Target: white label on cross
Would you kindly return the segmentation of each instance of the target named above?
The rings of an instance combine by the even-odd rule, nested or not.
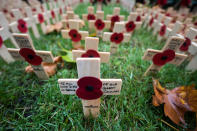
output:
[[[197,70],[197,43],[193,42],[192,43],[190,46],[188,52],[189,50],[189,52],[192,56],[192,58],[188,65],[187,64],[186,70],[188,70],[193,72]]]
[[[82,54],[86,53],[86,51],[90,50],[94,50],[98,52],[99,54],[100,56],[101,62],[105,63],[109,62],[110,57],[110,53],[108,52],[99,52],[98,51],[99,38],[87,37],[85,39],[85,50],[72,50],[73,58],[73,60],[75,60],[80,57],[82,56]]]

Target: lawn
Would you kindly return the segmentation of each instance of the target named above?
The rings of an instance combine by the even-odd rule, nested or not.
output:
[[[151,62],[143,61],[142,58],[143,54],[147,48],[157,49],[161,49],[166,42],[156,42],[156,37],[152,35],[152,31],[148,32],[146,28],[142,28],[136,31],[135,31],[129,43],[122,43],[119,47],[118,52],[114,55],[112,55],[109,64],[101,64],[101,78],[121,78],[123,82],[121,93],[119,96],[102,96],[101,107],[101,113],[97,119],[85,119],[83,113],[81,101],[76,95],[62,95],[57,82],[59,78],[77,78],[77,70],[75,64],[65,63],[64,68],[58,70],[58,72],[47,80],[43,81],[38,79],[35,74],[27,74],[23,71],[28,64],[25,62],[17,61],[8,65],[0,58],[0,125],[0,129],[18,129],[61,130],[124,130],[173,130],[163,122],[165,121],[178,129],[182,129],[182,128],[173,124],[169,118],[165,117],[163,110],[163,106],[155,107],[152,104],[153,87],[152,86],[152,76],[143,77],[143,75],[147,68],[150,66]],[[193,83],[197,86],[197,72],[192,74],[185,71],[186,62],[178,67],[171,65],[165,65],[162,69],[155,77],[160,79],[161,84],[169,89],[182,85],[189,85]],[[60,33],[54,33],[47,35],[41,35],[41,39],[36,39],[32,37],[36,50],[51,50],[54,56],[58,56],[61,49],[58,45],[59,42],[64,48],[71,50],[71,40],[65,40]],[[81,16],[82,14],[87,13],[87,4],[80,4],[74,11]],[[99,51],[110,51],[110,42],[103,42],[100,38]],[[195,127],[195,120],[190,120],[194,118],[194,114],[190,113],[186,115],[189,128]],[[114,5],[110,5],[108,6],[104,6],[105,15],[112,13]],[[121,7],[121,15],[129,16],[127,12]],[[5,45],[8,47],[13,47],[8,40]],[[88,30],[87,26],[80,30]]]

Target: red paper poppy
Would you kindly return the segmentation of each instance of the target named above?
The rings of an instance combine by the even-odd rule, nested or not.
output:
[[[22,33],[26,33],[28,30],[26,22],[22,19],[19,19],[18,22],[18,26],[17,26],[20,32]]]
[[[95,23],[95,26],[97,30],[103,30],[105,26],[105,24],[101,19],[97,19]]]
[[[154,55],[153,59],[152,59],[154,64],[158,66],[162,66],[166,64],[168,62],[172,61],[175,57],[175,52],[173,50],[169,49],[165,50],[165,51],[161,53],[156,53],[158,54]]]
[[[156,20],[158,18],[158,14],[156,14],[155,17]]]
[[[32,49],[28,48],[21,48],[19,52],[22,57],[24,57],[24,58],[29,64],[37,66],[41,64],[42,62],[42,58],[41,57],[36,55],[36,54]]]
[[[111,18],[111,23],[119,22],[120,21],[120,17],[117,15],[113,16]]]
[[[116,0],[116,3],[120,3],[120,0]]]
[[[170,16],[170,13],[167,13],[164,15],[169,16]]]
[[[97,0],[97,2],[103,2],[103,0]]]
[[[55,14],[53,10],[52,9],[51,14],[52,18],[54,19],[55,18]]]
[[[88,14],[87,19],[90,20],[95,20],[96,18],[94,14]]]
[[[3,11],[6,15],[8,12],[8,10],[7,9],[3,9]]]
[[[158,5],[163,6],[167,4],[167,0],[158,0],[157,3]]]
[[[38,15],[38,19],[40,23],[43,23],[44,22],[44,18],[42,14],[39,13]]]
[[[11,12],[10,11],[10,15],[13,19],[14,18],[14,14]]]
[[[32,8],[32,11],[35,12],[36,12],[36,8]]]
[[[117,44],[120,44],[122,42],[124,37],[122,33],[113,33],[110,38],[111,42],[113,42]]]
[[[194,25],[197,26],[197,22],[195,22]]]
[[[159,31],[160,36],[164,36],[164,35],[166,32],[166,25],[162,25],[160,29],[160,33]]]
[[[139,21],[137,22],[141,21],[141,16],[137,16],[136,21]]]
[[[63,11],[62,13],[62,8],[61,9],[60,7],[59,12],[62,16]]]
[[[189,6],[191,2],[191,0],[182,0],[181,3],[182,6]]]
[[[125,25],[126,29],[127,32],[131,32],[134,31],[134,30],[136,26],[134,22],[132,21],[130,21]]]
[[[82,54],[81,58],[82,57],[89,57],[93,58],[96,57],[100,57],[99,53],[95,50],[87,50],[86,53]]]
[[[152,25],[154,21],[154,18],[152,17],[149,22],[149,26],[153,26]]]
[[[3,40],[1,36],[0,37],[0,48],[1,48],[3,44]]]
[[[69,36],[70,36],[72,41],[75,42],[79,42],[81,39],[81,33],[80,35],[76,29],[71,29],[69,32]]]
[[[102,82],[100,81],[101,80],[95,77],[91,77],[85,76],[87,77],[83,77],[79,79],[77,83],[79,87],[76,91],[76,95],[80,98],[86,100],[91,100],[99,98],[103,95],[103,92],[101,90],[102,86]]]
[[[181,45],[180,50],[183,51],[183,52],[188,50],[190,45],[191,45],[191,40],[190,39],[186,37],[184,43]]]

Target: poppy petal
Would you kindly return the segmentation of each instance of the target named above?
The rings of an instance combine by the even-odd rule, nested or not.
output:
[[[96,18],[94,14],[88,14],[87,19],[90,20],[95,20]]]
[[[3,40],[1,36],[0,37],[0,48],[1,48],[3,44]]]
[[[166,25],[162,25],[164,26],[161,26],[159,34],[161,35],[159,36],[164,36],[164,35],[166,31]]]
[[[190,39],[186,37],[184,43],[181,45],[180,50],[183,51],[183,52],[188,50],[190,45],[191,45],[191,40]]]
[[[101,19],[97,19],[95,23],[95,26],[97,30],[103,30],[105,26],[105,24]]]
[[[132,32],[135,28],[136,26],[134,22],[133,21],[129,21],[125,26],[126,28],[127,33],[128,32]]]
[[[28,30],[26,22],[22,19],[19,19],[18,21],[18,25],[17,26],[18,30],[22,33],[26,33]]]
[[[95,50],[87,50],[86,53],[82,54],[81,58],[82,57],[92,57],[92,58],[96,57],[100,57],[99,53]]]

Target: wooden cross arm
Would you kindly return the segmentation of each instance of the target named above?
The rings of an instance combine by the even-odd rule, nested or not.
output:
[[[103,41],[110,41],[110,38],[113,33],[109,32],[104,32],[103,37]],[[129,42],[130,40],[131,34],[127,33],[122,34],[124,35],[123,43],[124,42]]]
[[[63,38],[67,39],[70,38],[69,34],[69,30],[61,30],[61,35],[62,33]],[[78,31],[81,35],[82,36],[82,40],[85,40],[85,37],[88,37],[89,35],[88,31]]]
[[[124,21],[125,17],[126,16],[120,15],[119,14],[120,20],[120,21]],[[106,18],[106,20],[111,20],[112,16],[115,16],[113,15],[107,15]]]
[[[108,63],[110,58],[110,52],[98,52],[100,56],[101,62],[104,63]],[[82,57],[80,56],[86,52],[87,51],[81,50],[72,50],[73,58],[73,60],[77,61],[76,60],[76,59]]]
[[[186,37],[190,39],[190,40],[194,39],[197,35],[197,29],[191,27],[186,34]]]
[[[184,37],[182,37],[179,35],[175,36],[171,36],[167,41],[165,45],[162,50],[170,49],[175,51],[183,44],[185,40]]]
[[[86,14],[82,14],[82,19],[85,21],[89,20],[87,18],[88,15]]]
[[[130,15],[128,17],[128,21],[135,21],[138,15],[138,13],[136,12],[130,12]]]
[[[100,79],[102,82],[102,87],[103,95],[119,95],[121,90],[122,82],[122,80],[120,79]],[[58,81],[61,93],[63,94],[67,94],[74,95],[76,91],[78,88],[78,87],[77,83],[78,79],[59,79]]]
[[[43,62],[52,63],[53,63],[53,56],[51,52],[49,51],[36,51],[36,55],[40,56],[42,58]],[[24,60],[24,59],[19,53],[20,49],[18,49],[8,48],[8,51],[15,60]]]
[[[140,29],[141,28],[142,22],[136,22],[135,21],[136,29]]]
[[[11,35],[10,31],[9,33],[7,29],[4,29],[4,27],[2,28],[0,28],[0,35],[3,41],[7,40]]]
[[[158,54],[156,53],[161,53],[163,52],[159,50],[147,49],[145,53],[144,54],[143,58],[141,59],[151,61],[153,59],[154,55]],[[187,58],[187,55],[178,53],[175,53],[175,58],[171,61],[169,62],[170,64],[179,65]]]
[[[192,55],[195,55],[197,52],[197,43],[194,42],[193,41],[189,47],[189,48],[188,52]]]
[[[90,20],[88,21],[89,29],[95,29],[95,20]],[[111,27],[111,21],[107,20],[104,20],[105,26],[105,27],[103,28],[108,29]]]

